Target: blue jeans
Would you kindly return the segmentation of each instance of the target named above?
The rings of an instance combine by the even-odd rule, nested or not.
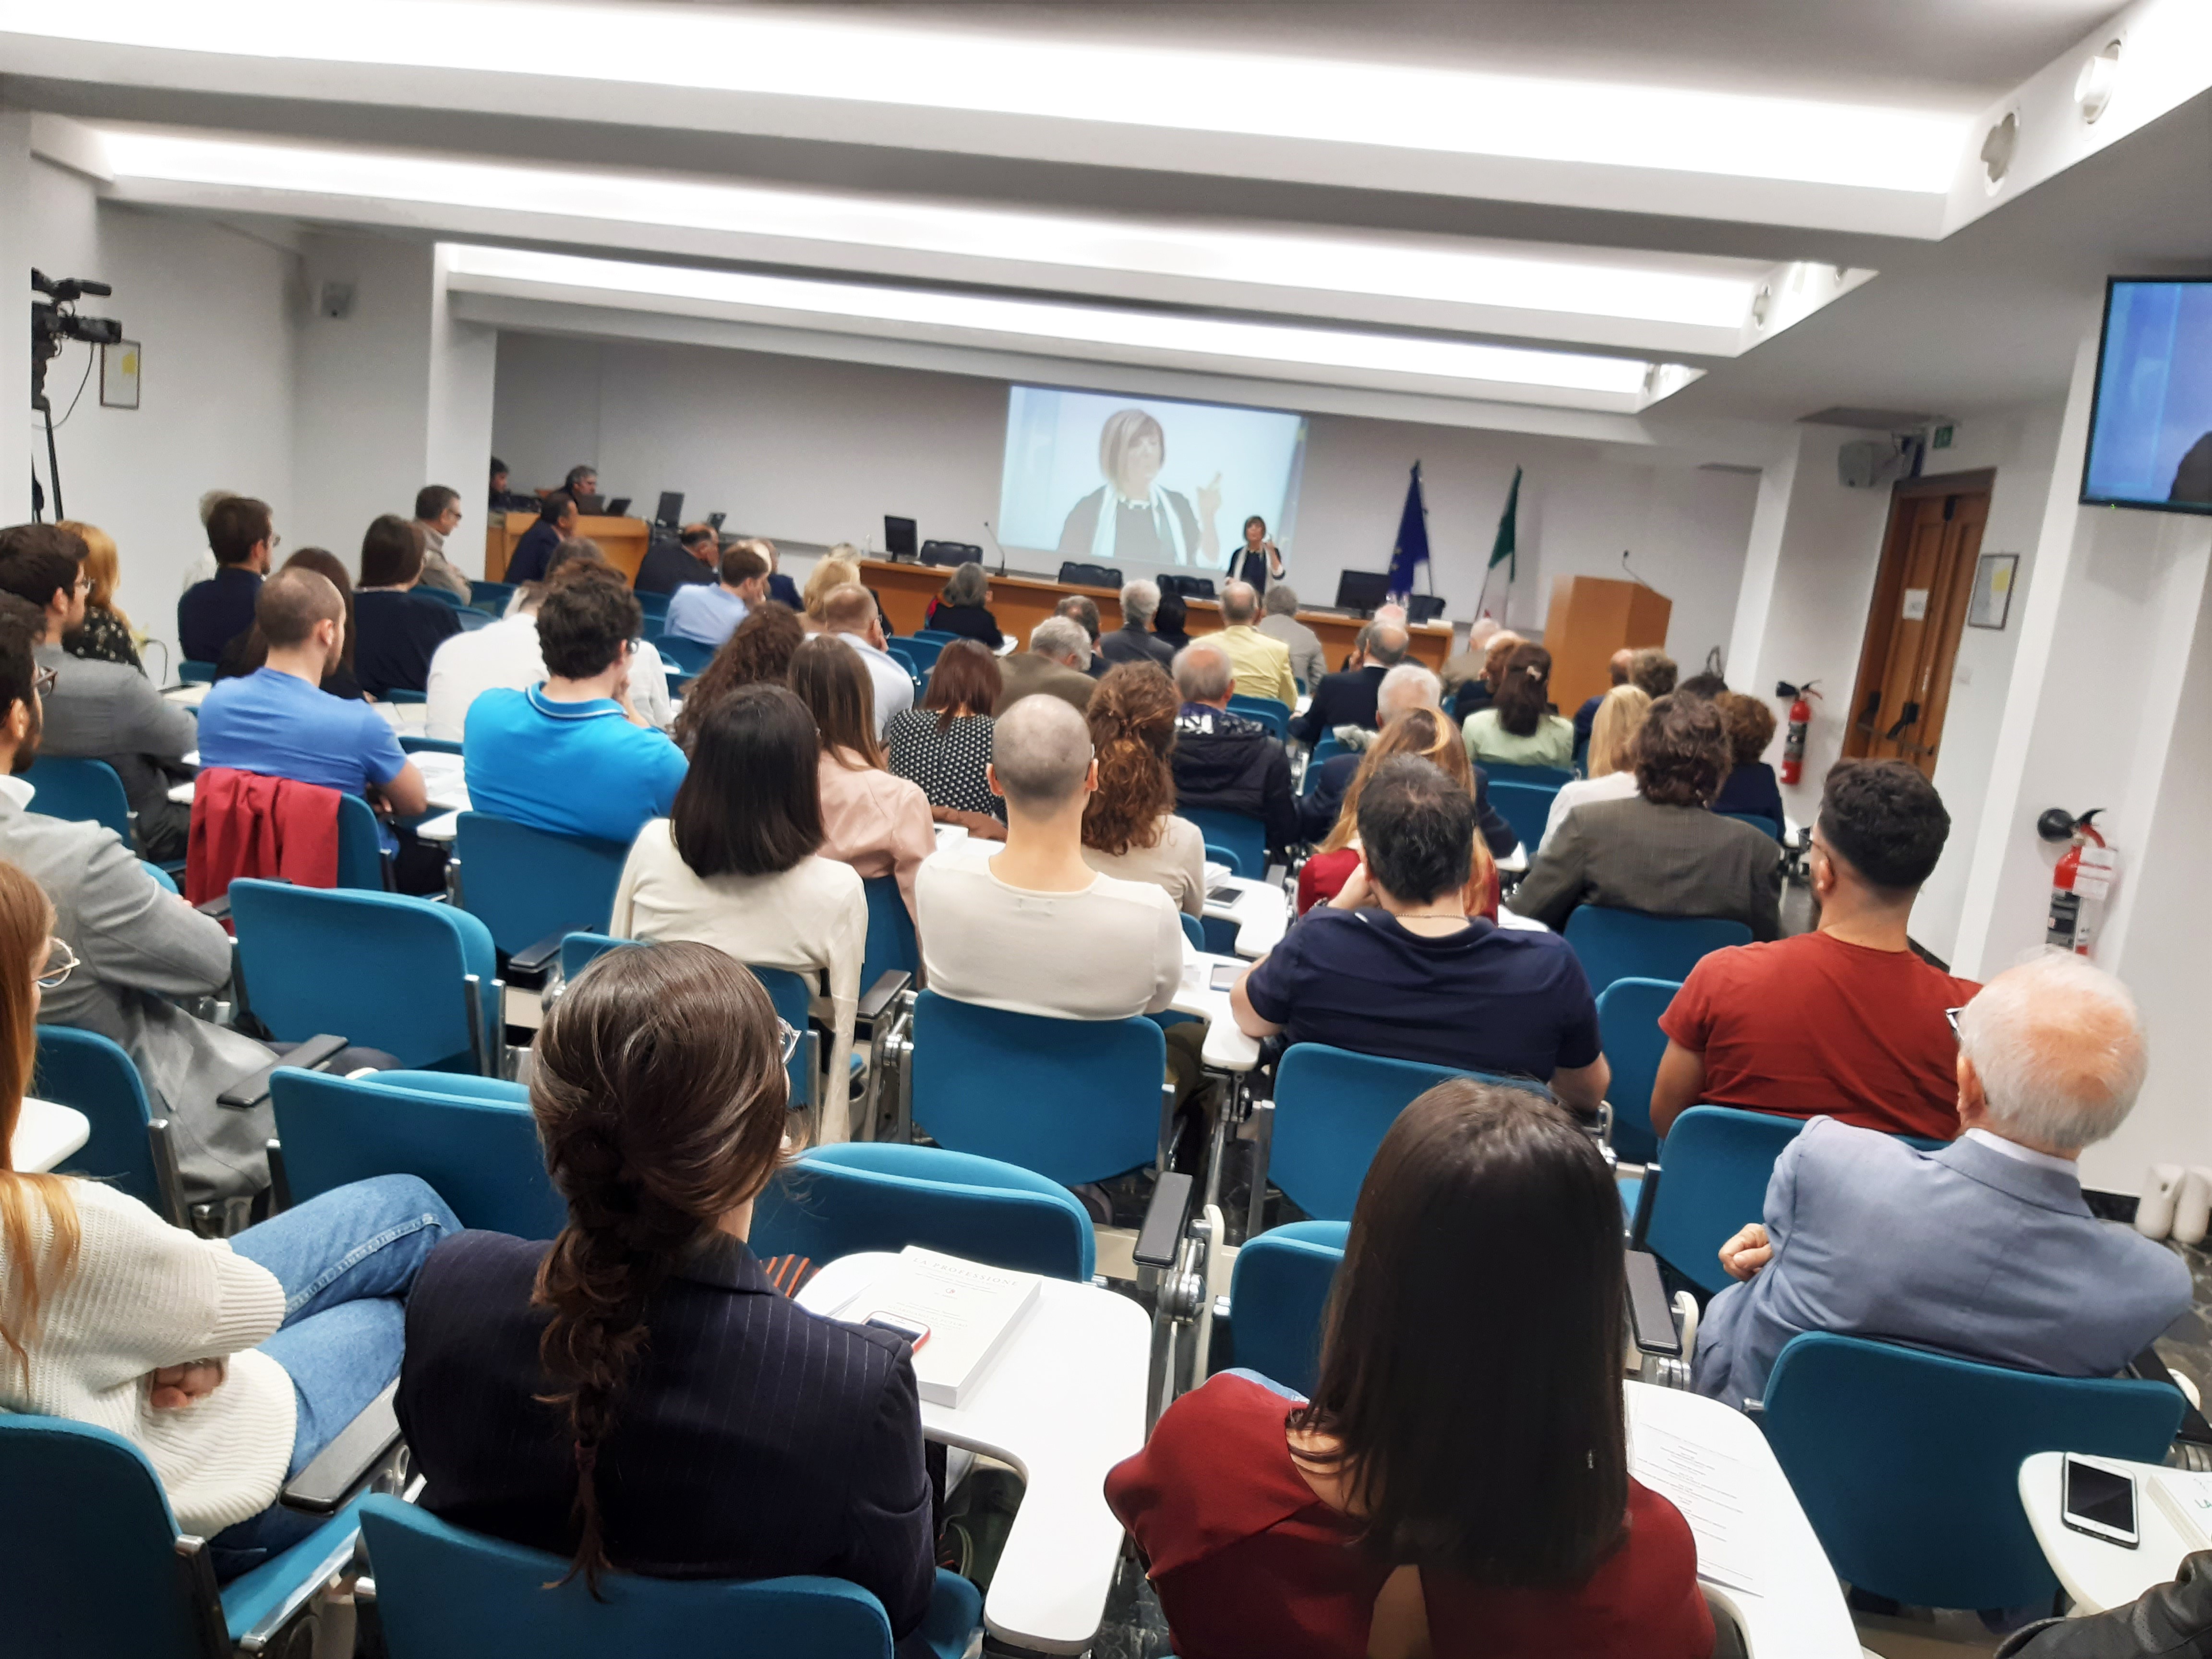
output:
[[[287,1295],[283,1323],[258,1349],[282,1364],[295,1389],[297,1422],[287,1479],[296,1476],[398,1375],[402,1357],[405,1297],[428,1251],[462,1225],[428,1184],[410,1176],[387,1176],[358,1182],[315,1197],[236,1235],[230,1242],[234,1252],[268,1268]],[[322,1523],[317,1517],[275,1505],[226,1529],[209,1543],[217,1578],[228,1580],[303,1539]]]

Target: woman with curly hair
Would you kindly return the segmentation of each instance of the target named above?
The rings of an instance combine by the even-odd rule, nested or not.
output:
[[[1204,837],[1194,823],[1174,816],[1175,792],[1170,761],[1180,702],[1174,683],[1156,663],[1124,663],[1112,667],[1100,681],[1088,707],[1087,718],[1098,768],[1097,786],[1085,811],[1082,830],[1085,860],[1091,867],[1112,877],[1159,884],[1188,915],[1200,915],[1205,898]]]
[[[676,719],[672,736],[689,753],[707,712],[739,687],[750,684],[782,684],[787,678],[793,655],[807,634],[799,617],[786,607],[770,603],[757,607],[732,633],[701,674],[684,689],[684,704]]]
[[[1772,710],[1763,699],[1735,691],[1725,691],[1717,698],[1731,750],[1731,765],[1712,801],[1711,810],[1723,814],[1739,813],[1765,817],[1779,827],[1786,822],[1774,768],[1762,758],[1775,734],[1777,723]]]
[[[959,825],[979,839],[1003,841],[1006,835],[1003,799],[991,793],[986,775],[992,757],[993,714],[1003,686],[998,659],[976,641],[963,640],[948,644],[937,659],[920,708],[902,710],[890,718],[884,734],[890,772],[916,783],[927,797],[934,822]]]
[[[1344,798],[1335,824],[1299,872],[1297,911],[1300,915],[1334,897],[1364,860],[1358,830],[1358,811],[1365,786],[1379,766],[1397,755],[1414,755],[1431,761],[1473,796],[1474,776],[1456,731],[1439,710],[1415,707],[1395,716],[1365,752]],[[1474,843],[1474,865],[1482,902],[1476,914],[1495,921],[1499,899],[1499,881],[1488,848],[1479,835]]]

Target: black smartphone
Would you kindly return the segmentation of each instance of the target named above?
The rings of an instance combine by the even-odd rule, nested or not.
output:
[[[1232,904],[1242,896],[1239,889],[1224,885],[1208,890],[1206,896],[1208,902],[1218,904]]]

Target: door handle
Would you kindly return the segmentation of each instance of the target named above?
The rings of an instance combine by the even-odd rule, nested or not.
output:
[[[1899,718],[1884,735],[1885,740],[1896,741],[1905,731],[1916,723],[1920,713],[1920,704],[1916,701],[1909,701],[1904,704]]]

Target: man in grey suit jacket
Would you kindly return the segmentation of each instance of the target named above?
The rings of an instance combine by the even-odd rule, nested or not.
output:
[[[1722,1248],[1722,1265],[1740,1281],[1714,1297],[1698,1331],[1692,1378],[1698,1392],[1735,1406],[1761,1397],[1775,1360],[1791,1337],[1814,1330],[1899,1341],[1993,1364],[2063,1376],[2112,1376],[2192,1304],[2191,1273],[2179,1257],[2123,1225],[2095,1219],[2083,1201],[2075,1164],[2083,1148],[2113,1133],[2131,1108],[2145,1073],[2145,1043],[2133,1000],[2119,981],[2076,957],[2052,955],[2011,969],[1988,983],[1960,1017],[1960,1140],[1930,1156],[1889,1135],[1817,1116],[1778,1158],[1765,1195],[1764,1224],[1747,1226]]]
[[[1545,842],[1510,902],[1516,914],[1560,929],[1577,905],[1589,904],[1680,917],[1718,917],[1743,921],[1759,942],[1779,938],[1780,854],[1773,840],[1763,832],[1706,810],[1732,760],[1718,709],[1709,699],[1669,696],[1656,699],[1636,737],[1638,797],[1578,805]]]

